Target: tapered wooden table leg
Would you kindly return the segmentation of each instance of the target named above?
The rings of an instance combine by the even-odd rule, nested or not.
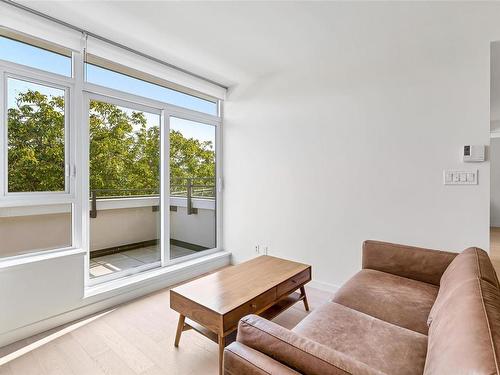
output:
[[[176,347],[178,347],[181,335],[183,331],[185,322],[185,316],[181,314],[180,313],[179,317],[176,334],[174,345]]]
[[[300,291],[303,296],[304,296],[303,300],[304,306],[306,311],[309,311],[309,306],[304,286],[302,286],[301,288],[300,286]]]
[[[225,346],[225,337],[220,335],[218,336],[219,354],[219,375],[222,375],[223,373],[223,354]]]

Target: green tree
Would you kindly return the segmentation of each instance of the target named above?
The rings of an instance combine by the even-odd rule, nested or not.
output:
[[[158,126],[148,126],[146,116],[141,112],[128,112],[114,105],[97,101],[91,101],[89,117],[90,145],[90,188],[104,190],[99,195],[115,195],[150,194],[158,192],[160,181],[160,130]],[[64,191],[64,99],[60,97],[50,97],[34,90],[19,94],[16,100],[16,107],[10,108],[8,113],[9,157],[9,191]],[[170,172],[173,183],[185,184],[185,178],[192,178],[196,184],[212,185],[215,178],[215,153],[212,142],[183,137],[182,132],[171,130],[170,135]]]
[[[213,145],[211,141],[202,141],[192,138],[185,138],[180,131],[170,130],[170,162],[171,176],[178,178],[191,178],[195,177],[204,178],[213,178],[215,167],[215,153],[213,149]]]
[[[170,130],[170,163],[171,191],[176,195],[184,195],[187,189],[187,180],[190,179],[191,183],[197,187],[192,189],[193,196],[204,196],[213,197],[215,192],[215,155],[214,146],[211,141],[203,141],[193,138],[185,138],[181,132],[174,130]],[[205,188],[199,186],[206,186]]]
[[[104,195],[131,195],[143,193],[150,194],[158,190],[159,184],[160,157],[159,136],[159,131],[158,127],[147,128],[147,120],[142,112],[134,112],[130,114],[114,105],[97,101],[91,101],[90,106],[90,189],[110,190],[99,194]]]
[[[64,143],[64,97],[48,97],[37,91],[28,90],[27,92],[18,94],[16,101],[16,106],[8,109],[8,191],[15,192],[64,191],[65,186]]]

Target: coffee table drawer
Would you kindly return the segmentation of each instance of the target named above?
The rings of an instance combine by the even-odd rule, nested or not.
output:
[[[276,299],[276,289],[272,287],[272,289],[260,295],[246,303],[224,315],[224,331],[228,330],[236,326],[237,326],[239,319],[246,315],[251,314],[258,313],[274,302]]]
[[[304,282],[310,281],[311,276],[310,268],[299,273],[288,280],[282,283],[277,286],[277,296],[279,297],[292,291],[300,287]]]

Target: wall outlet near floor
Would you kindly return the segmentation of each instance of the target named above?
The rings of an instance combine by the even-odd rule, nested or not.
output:
[[[260,254],[260,245],[258,244],[256,245],[255,246],[255,252],[256,254]]]

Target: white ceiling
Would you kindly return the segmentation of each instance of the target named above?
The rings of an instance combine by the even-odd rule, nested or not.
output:
[[[317,7],[313,5],[280,3],[204,2],[121,1],[30,1],[20,0],[22,4],[113,40],[230,86],[236,83],[262,75],[279,68],[285,60],[300,59],[301,54],[313,52],[316,48],[315,43],[324,29],[324,25],[311,20],[312,13]],[[311,37],[304,42],[306,35]]]
[[[392,64],[414,66],[415,62],[429,65],[436,53],[436,40],[471,40],[470,29],[463,28],[463,33],[448,35],[450,31],[458,29],[472,18],[484,15],[484,7],[500,7],[499,3],[488,4],[432,2],[394,3],[322,2],[188,2],[146,1],[19,1],[25,5],[118,42],[139,50],[229,86],[297,67],[312,74],[331,74],[332,70],[341,75],[343,70],[357,69],[361,75],[368,65],[375,70],[377,66]],[[454,23],[456,27],[435,29],[426,25],[440,25]],[[454,45],[450,45],[450,62],[453,58]]]

